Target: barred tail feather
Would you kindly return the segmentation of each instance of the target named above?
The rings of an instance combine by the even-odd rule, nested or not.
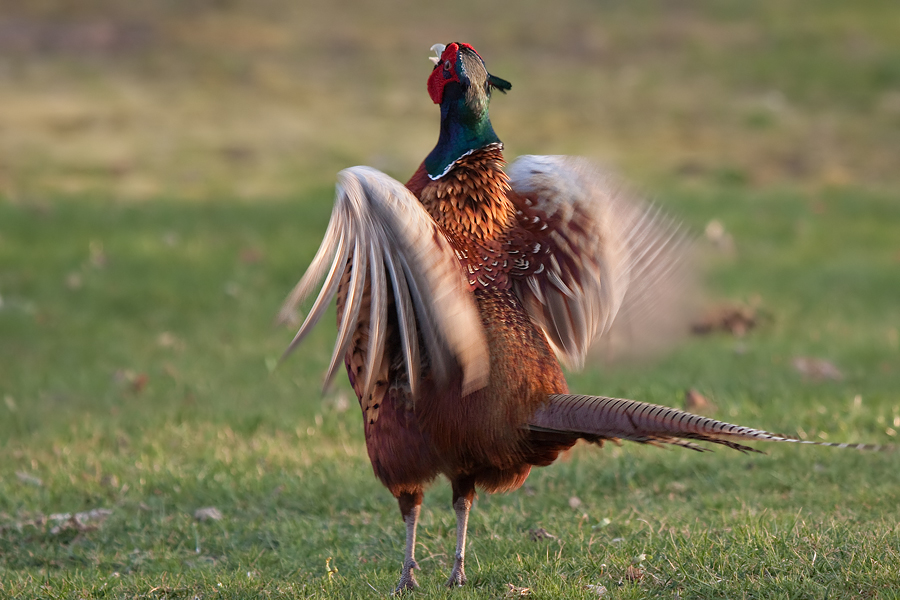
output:
[[[627,440],[641,443],[677,445],[700,451],[708,450],[691,442],[700,441],[721,444],[743,452],[761,452],[738,442],[748,441],[785,442],[874,451],[883,450],[890,447],[873,444],[854,444],[807,441],[752,428],[730,424],[676,409],[631,400],[592,396],[564,394],[548,395],[548,402],[537,411],[526,428],[536,431],[576,434],[590,441]]]

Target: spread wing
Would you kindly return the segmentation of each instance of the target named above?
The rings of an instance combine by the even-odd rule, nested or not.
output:
[[[400,335],[404,364],[414,396],[423,362],[419,345],[424,342],[429,370],[439,380],[446,380],[458,367],[462,373],[464,394],[485,386],[489,370],[487,346],[477,309],[453,249],[442,232],[412,193],[399,182],[372,168],[354,167],[340,172],[334,209],[323,241],[307,271],[286,300],[279,314],[280,322],[290,321],[296,308],[324,278],[319,294],[285,354],[293,351],[321,318],[337,291],[345,272],[349,270],[349,281],[338,317],[338,334],[333,354],[325,378],[326,387],[330,384],[358,326],[364,321],[368,323],[368,344],[363,392],[368,395],[374,386],[373,375],[385,356],[389,318],[388,309],[392,305]],[[369,314],[360,314],[364,305],[369,309]]]
[[[607,176],[583,159],[561,156],[522,156],[508,170],[519,222],[525,232],[519,246],[513,271],[515,289],[532,318],[544,331],[558,355],[569,367],[580,368],[593,341],[610,330],[614,322],[631,324],[664,316],[675,302],[680,282],[685,274],[688,238],[656,209],[631,198]]]

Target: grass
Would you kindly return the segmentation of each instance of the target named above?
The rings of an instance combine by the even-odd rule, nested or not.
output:
[[[360,434],[359,414],[333,395],[321,399],[316,391],[332,333],[322,328],[299,355],[270,374],[266,365],[281,353],[290,333],[271,329],[271,314],[313,250],[327,214],[328,191],[290,202],[193,204],[162,201],[132,205],[89,200],[53,202],[44,208],[2,204],[3,330],[0,494],[2,591],[12,597],[224,596],[347,597],[385,595],[394,581],[403,531],[392,498],[371,476]],[[808,448],[770,448],[770,456],[708,455],[632,447],[579,450],[563,463],[535,472],[523,492],[479,499],[472,524],[472,586],[458,597],[498,597],[509,584],[531,588],[538,597],[590,597],[583,585],[603,584],[618,597],[681,596],[846,597],[875,593],[887,598],[900,573],[896,456]],[[760,294],[773,322],[739,342],[724,336],[695,339],[655,366],[574,375],[572,387],[680,405],[682,389],[696,386],[720,405],[720,417],[820,439],[891,441],[898,425],[896,307],[889,298],[897,283],[890,236],[876,234],[880,224],[898,218],[896,206],[878,196],[835,194],[823,215],[810,212],[802,196],[736,191],[721,194],[729,209],[719,214],[736,235],[739,255],[715,267],[717,285],[733,298]],[[427,498],[421,532],[424,596],[437,594],[454,537],[448,487],[441,482]],[[31,524],[41,515],[109,508],[113,513],[97,530],[51,532],[53,524]],[[794,372],[789,360],[798,354],[828,357],[846,373],[841,382],[808,382]],[[689,219],[702,215],[713,198],[687,193],[672,200]],[[216,506],[225,516],[222,521],[196,522],[192,514],[203,506]],[[644,553],[645,580],[623,581],[631,561]],[[558,537],[533,543],[527,532],[541,526]],[[767,215],[765,232],[753,219],[738,219],[757,210]]]
[[[37,3],[0,12],[18,23],[120,22],[149,24],[149,37],[115,53],[102,45],[73,52],[6,50],[0,79],[0,392],[0,596],[39,598],[382,597],[396,584],[404,535],[395,502],[370,473],[354,399],[343,382],[325,397],[317,392],[335,332],[323,325],[287,363],[272,369],[292,333],[271,327],[272,316],[314,252],[329,216],[334,173],[347,164],[370,163],[403,177],[432,145],[436,123],[422,86],[425,48],[449,35],[469,39],[516,88],[494,103],[495,125],[513,155],[524,151],[581,153],[613,161],[698,233],[715,218],[735,240],[732,253],[707,248],[710,297],[754,303],[769,317],[742,339],[723,334],[691,338],[655,364],[592,368],[571,377],[572,389],[680,406],[690,386],[715,402],[717,418],[819,440],[894,442],[900,429],[900,286],[896,154],[900,136],[896,63],[900,37],[889,3],[704,3],[701,9],[571,2],[563,12],[535,4],[516,10],[488,4],[481,16],[390,2],[385,8],[289,7],[268,3],[154,5],[132,14],[97,1],[76,9]],[[529,591],[534,598],[595,598],[600,584],[611,598],[894,598],[900,596],[900,480],[896,453],[857,453],[824,448],[769,446],[764,457],[722,451],[706,455],[633,446],[580,447],[554,466],[535,471],[522,491],[478,498],[470,527],[468,588],[444,591],[455,535],[448,485],[439,481],[425,499],[420,530],[421,597],[502,598]],[[791,364],[798,355],[827,359],[843,372],[841,380],[806,380]],[[50,515],[109,509],[108,517],[81,526]],[[203,507],[217,507],[223,519],[201,521],[193,516]],[[554,536],[533,542],[529,532],[542,528]]]

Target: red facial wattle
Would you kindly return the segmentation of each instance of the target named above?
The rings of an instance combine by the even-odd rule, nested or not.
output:
[[[452,81],[460,82],[457,70],[457,65],[459,46],[457,43],[451,43],[445,49],[441,55],[439,60],[429,77],[427,86],[429,94],[435,104],[441,104],[443,98],[444,88],[446,84]]]
[[[444,88],[447,83],[454,82],[460,82],[459,71],[459,53],[461,48],[467,49],[480,58],[480,54],[470,45],[465,43],[457,43],[455,42],[448,45],[442,53],[438,62],[429,77],[427,86],[429,94],[435,104],[442,104]]]

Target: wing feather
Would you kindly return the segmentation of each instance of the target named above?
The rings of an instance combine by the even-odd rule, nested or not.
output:
[[[320,248],[320,255],[327,255],[333,250],[334,258],[329,272],[315,301],[306,318],[282,356],[282,359],[295,349],[321,318],[337,291],[340,282],[341,274],[349,256],[349,248],[345,235],[341,232],[337,237],[336,247],[325,252]],[[298,293],[292,293],[287,302],[301,302],[322,277],[316,272],[308,272],[295,288],[295,292],[299,290],[304,292],[302,295]],[[280,312],[279,321],[286,322],[291,320],[287,315],[292,313],[283,307]]]
[[[339,320],[339,328],[337,339],[325,377],[326,382],[332,381],[349,347],[353,333],[361,316],[360,311],[365,290],[366,278],[366,254],[363,250],[364,240],[359,235],[355,241],[354,249],[351,260],[350,280],[343,308],[343,312]]]
[[[402,271],[402,267],[398,267],[396,255],[392,252],[388,252],[385,256],[385,260],[391,280],[398,319],[404,363],[408,378],[411,395],[416,398],[417,393],[419,376],[418,367],[420,363],[418,336],[410,334],[416,330],[412,303],[405,275]]]
[[[344,234],[338,229],[338,225],[343,219],[339,214],[344,208],[336,203],[322,242],[313,260],[302,278],[295,286],[283,304],[276,320],[280,325],[292,322],[294,315],[294,308],[305,298],[309,295],[314,288],[321,280],[328,268],[328,258],[334,256],[343,248]],[[334,274],[338,261],[332,263],[331,270]],[[294,347],[289,347],[288,352],[292,351]]]
[[[462,372],[464,394],[485,386],[489,370],[487,345],[475,303],[452,246],[416,198],[405,186],[377,170],[366,167],[354,167],[340,172],[336,193],[335,207],[324,239],[308,270],[286,300],[279,314],[279,320],[288,321],[298,306],[313,290],[324,275],[329,259],[333,257],[331,266],[310,312],[285,354],[290,353],[321,318],[329,302],[334,298],[345,270],[350,269],[350,279],[339,321],[338,334],[331,362],[325,376],[326,388],[333,379],[340,360],[347,352],[354,331],[364,322],[368,322],[367,371],[362,390],[367,394],[376,383],[372,379],[375,369],[387,351],[402,353],[404,367],[414,390],[422,367],[418,342],[421,335],[428,353],[428,364],[435,377],[446,378],[458,369]],[[388,274],[403,348],[387,350],[388,296]],[[370,299],[369,314],[360,314],[363,298],[368,291]]]
[[[515,289],[533,319],[544,331],[561,360],[571,368],[580,368],[592,343],[619,322],[631,327],[644,321],[648,335],[657,335],[660,324],[677,312],[674,308],[683,292],[680,285],[687,271],[688,239],[682,230],[666,219],[658,208],[633,200],[607,177],[584,159],[560,156],[522,156],[507,169],[520,224],[533,238],[532,249],[525,248],[521,254],[532,257],[514,280]]]
[[[384,258],[379,256],[375,244],[371,244],[369,248],[370,260],[369,259],[371,282],[370,287],[371,293],[370,322],[370,328],[367,351],[366,374],[363,397],[369,397],[373,389],[376,366],[381,364],[384,356],[387,318],[387,285]]]

